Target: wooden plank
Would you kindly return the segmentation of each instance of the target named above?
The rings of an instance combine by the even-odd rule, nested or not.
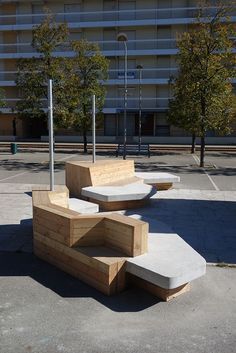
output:
[[[33,227],[33,229],[34,233],[38,233],[44,236],[57,241],[63,244],[70,246],[70,242],[68,234],[68,230],[67,233],[62,233],[54,231],[45,227],[45,225],[41,225],[38,223],[34,222]]]
[[[34,251],[36,255],[78,278],[79,278],[108,295],[115,293],[123,289],[125,285],[125,274],[124,276],[125,268],[124,266],[125,262],[125,258],[121,258],[103,257],[99,256],[95,258],[86,255],[85,249],[83,249],[84,253],[82,253],[76,249],[69,248],[60,244],[55,246],[55,242],[39,235],[34,236]],[[104,264],[108,271],[104,271]],[[106,263],[103,262],[104,259]]]
[[[55,191],[50,191],[49,187],[44,185],[41,187],[33,188],[32,191],[32,196],[33,204],[34,206],[41,205],[48,205],[52,203],[68,208],[68,205],[69,191],[67,187],[63,185],[59,186],[55,186]]]
[[[134,235],[133,251],[132,255],[133,257],[138,256],[144,254],[148,252],[148,240],[149,224],[145,222],[141,222],[140,224],[135,226]]]
[[[122,161],[124,160],[106,160],[102,161],[98,161],[94,164],[90,162],[66,162],[66,184],[70,191],[72,195],[80,197],[82,188],[88,186],[97,186],[120,181],[125,179],[134,178],[134,161],[130,160]]]
[[[137,276],[127,273],[127,282],[132,285],[143,289],[156,296],[164,301],[168,301],[180,295],[189,291],[190,289],[190,283],[187,283],[177,288],[173,289],[165,289],[151,283],[142,279],[137,277]]]
[[[100,207],[101,210],[106,211],[116,211],[130,209],[141,208],[145,206],[149,201],[148,199],[128,201],[109,202],[105,202],[96,200],[92,198],[89,198],[88,201],[95,203],[97,203]]]
[[[64,254],[67,254],[77,260],[96,269],[105,273],[109,273],[109,266],[113,265],[118,261],[120,261],[121,255],[120,253],[118,257],[111,256],[105,257],[101,256],[101,252],[99,248],[100,247],[96,248],[96,256],[87,256],[90,251],[89,247],[84,247],[70,248],[52,239],[45,237],[38,233],[34,233],[34,240],[39,241],[44,244],[51,248],[61,252]],[[121,259],[125,258],[125,254]]]
[[[157,190],[167,190],[171,188],[172,188],[173,184],[174,183],[158,183],[154,184],[151,184],[157,188]]]
[[[98,281],[81,272],[77,269],[75,269],[71,266],[62,262],[47,254],[36,246],[34,250],[35,255],[49,263],[56,266],[57,267],[63,271],[73,276],[74,277],[79,279],[91,286],[100,291],[106,295],[110,295],[110,289],[108,285],[105,285]]]

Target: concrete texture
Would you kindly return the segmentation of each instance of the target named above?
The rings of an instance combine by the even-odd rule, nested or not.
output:
[[[143,156],[137,157],[127,157],[135,160],[135,168],[137,172],[166,172],[175,174],[181,178],[181,182],[175,185],[175,188],[184,189],[189,189],[216,190],[215,185],[220,191],[229,190],[236,191],[236,185],[235,181],[236,173],[236,152],[206,152],[206,169],[199,168],[198,155],[193,155],[188,152],[181,152],[167,151],[157,153],[149,158]],[[21,152],[14,155],[4,152],[0,152],[0,183],[27,183],[32,184],[49,183],[49,177],[48,152]],[[55,180],[56,184],[65,184],[65,176],[64,169],[65,161],[71,160],[92,160],[92,154],[86,154],[71,152],[55,153]],[[97,153],[97,159],[114,158],[115,154],[115,147],[114,153],[105,151]]]
[[[97,204],[83,200],[75,198],[69,198],[69,209],[73,210],[82,214],[91,214],[99,212],[99,207]]]
[[[99,201],[108,202],[136,200],[140,200],[149,198],[156,193],[156,189],[150,185],[133,183],[134,184],[129,184],[121,186],[95,186],[87,187],[83,188],[81,194],[85,197],[92,198]]]
[[[190,292],[183,295],[168,303],[161,302],[144,291],[136,289],[129,289],[117,296],[108,298],[88,286],[29,254],[1,253],[0,261],[0,351],[4,353],[79,353],[158,353],[235,353],[236,327],[236,270],[232,268],[223,268],[208,266],[206,275],[193,283]]]
[[[206,261],[184,241],[176,234],[169,234],[153,233],[149,235],[148,244],[148,253],[131,259],[127,260],[127,272],[154,284],[166,289],[173,289],[198,278],[205,274],[206,270]]]
[[[191,291],[167,303],[161,302],[144,291],[131,288],[115,297],[107,298],[92,288],[73,278],[52,266],[38,259],[30,253],[32,249],[32,232],[31,185],[14,183],[12,178],[10,184],[0,183],[0,276],[0,353],[7,353],[98,353],[170,353],[235,353],[236,331],[236,268],[208,266],[206,275],[193,282]],[[236,263],[236,219],[236,192],[188,190],[170,190],[158,193],[158,199],[153,198],[150,207],[126,213],[138,218],[150,220],[150,233],[158,232],[166,234],[177,233],[206,258],[208,262],[214,261]]]
[[[165,183],[179,183],[180,181],[180,177],[177,176],[170,173],[164,173],[166,172],[161,173],[157,172],[136,172],[135,175],[136,176],[144,180],[144,183],[148,184]]]

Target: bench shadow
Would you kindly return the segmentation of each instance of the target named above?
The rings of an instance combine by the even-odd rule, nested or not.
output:
[[[151,201],[151,207],[142,208],[142,209],[126,211],[125,214],[130,216],[135,214],[140,216],[139,218],[149,223],[149,232],[156,233],[176,233],[205,258],[207,262],[214,263],[223,263],[236,264],[236,222],[235,218],[236,212],[236,202],[228,201],[215,201],[203,200],[181,199],[155,199]]]
[[[63,272],[59,269],[39,259],[32,254],[20,253],[12,253],[4,252],[0,254],[0,276],[28,276],[43,286],[51,290],[64,298],[82,298],[91,297],[110,309],[116,312],[138,312],[157,304],[161,301],[157,298],[140,289],[134,288],[129,288],[119,294],[109,297],[104,295],[95,289],[89,286],[77,279]]]

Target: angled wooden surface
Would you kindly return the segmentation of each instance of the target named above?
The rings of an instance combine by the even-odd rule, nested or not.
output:
[[[149,199],[136,200],[122,201],[118,201],[106,202],[98,200],[92,199],[94,198],[90,198],[88,199],[90,202],[97,203],[102,211],[117,211],[129,209],[141,208],[147,205],[149,201]]]
[[[111,295],[119,292],[124,289],[126,284],[125,279],[125,265],[126,259],[124,255],[113,250],[103,247],[84,247],[70,248],[56,241],[43,236],[35,232],[34,241],[34,253],[40,258],[54,265],[62,270],[92,286],[107,295]]]
[[[134,160],[98,160],[95,164],[91,162],[82,162],[78,161],[66,162],[66,185],[69,189],[71,194],[76,197],[81,197],[81,189],[85,187],[90,186],[113,185],[113,183],[117,183],[117,185],[122,185],[122,183],[129,183],[129,179],[133,182],[140,182],[134,175]]]
[[[148,292],[164,301],[168,301],[176,297],[189,291],[190,291],[190,283],[187,283],[177,288],[171,289],[166,289],[162,288],[136,276],[129,273],[126,274],[127,278],[127,281],[129,285],[136,286],[143,289]]]

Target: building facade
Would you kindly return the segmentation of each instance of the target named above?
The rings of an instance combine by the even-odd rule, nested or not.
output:
[[[45,7],[49,8],[58,22],[67,21],[70,32],[70,40],[84,38],[90,41],[98,43],[104,55],[110,59],[109,79],[106,83],[107,89],[103,123],[97,131],[98,141],[115,142],[122,140],[123,131],[124,95],[124,43],[117,41],[117,34],[121,32],[125,33],[128,39],[128,68],[127,72],[128,82],[127,127],[128,142],[134,142],[138,141],[139,127],[139,112],[141,107],[142,117],[142,140],[146,142],[187,142],[189,138],[184,131],[168,124],[167,117],[168,103],[171,96],[168,83],[170,76],[177,74],[176,53],[176,35],[189,29],[192,25],[197,7],[197,0],[83,0],[13,1],[1,0],[0,5],[0,86],[4,89],[6,98],[6,106],[0,116],[0,139],[6,139],[15,135],[19,138],[39,138],[46,134],[45,123],[34,119],[26,120],[19,120],[14,110],[14,106],[19,96],[15,83],[16,68],[18,58],[31,58],[35,54],[30,44],[32,39],[32,28],[43,20]],[[69,130],[64,131],[60,130],[56,135],[64,136],[64,140],[70,140],[75,133]],[[236,132],[221,141],[232,143],[236,143]],[[72,56],[73,52],[67,51],[58,51],[56,55]],[[210,138],[214,141],[214,135],[209,132]]]

